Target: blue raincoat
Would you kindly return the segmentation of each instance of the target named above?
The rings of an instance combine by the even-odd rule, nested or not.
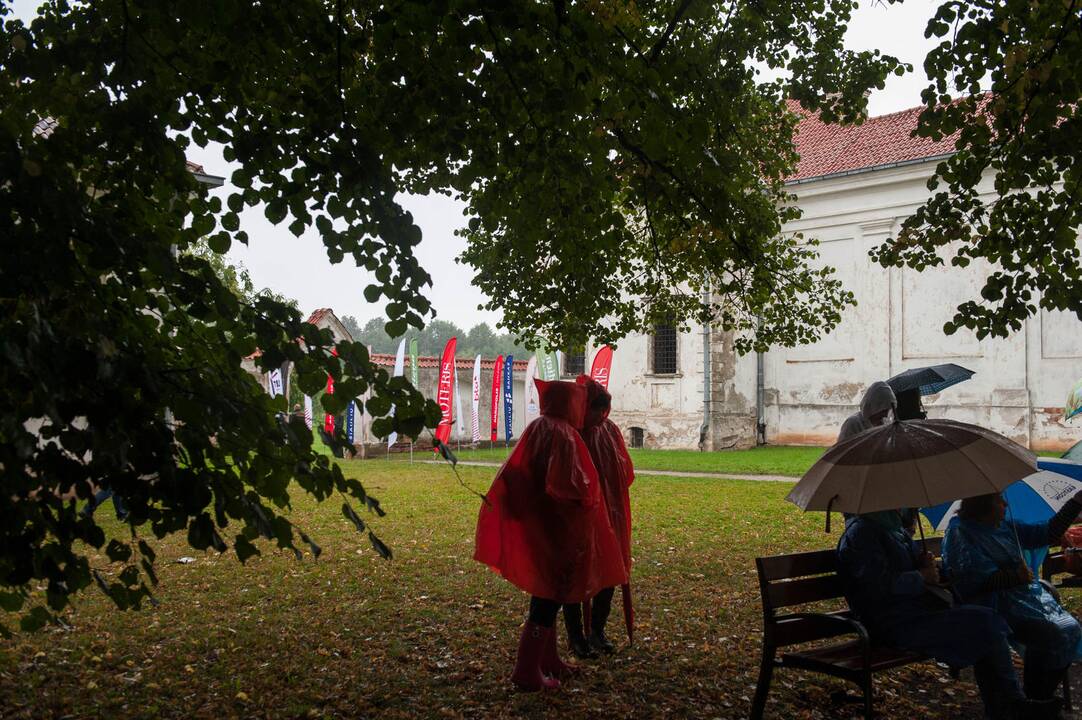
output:
[[[847,524],[838,546],[839,573],[844,583],[846,597],[853,612],[866,626],[876,642],[924,653],[955,667],[971,666],[983,658],[995,658],[998,681],[1013,688],[1017,687],[1006,641],[1009,629],[1004,621],[988,608],[977,606],[958,606],[948,609],[942,601],[928,593],[919,570],[920,546],[901,528],[888,528],[867,516],[854,516]]]
[[[1078,657],[1082,632],[1077,620],[1060,606],[1044,586],[1036,579],[1027,585],[996,591],[984,591],[985,582],[1000,569],[1020,565],[1019,543],[1024,549],[1031,550],[1046,546],[1048,542],[1048,523],[1019,523],[1004,521],[997,528],[955,516],[948,526],[943,545],[943,563],[955,590],[964,601],[991,608],[1006,621],[1013,631],[1015,641],[1024,647],[1024,655],[1039,652],[1045,665],[1052,668],[1065,667]]]

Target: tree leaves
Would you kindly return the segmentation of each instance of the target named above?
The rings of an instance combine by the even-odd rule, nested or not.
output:
[[[929,22],[924,36],[943,38],[924,61],[931,84],[921,94],[925,104],[916,134],[935,140],[956,136],[956,153],[940,164],[928,187],[936,193],[904,222],[900,234],[873,250],[872,257],[885,266],[906,266],[920,270],[946,261],[962,268],[977,260],[987,263],[986,279],[978,297],[963,302],[943,330],[949,334],[964,326],[980,337],[1008,335],[1021,329],[1025,320],[1040,309],[1072,311],[1082,317],[1082,259],[1078,244],[1078,230],[1082,223],[1082,129],[1078,99],[1082,94],[1082,30],[1075,3],[1025,4],[1008,0],[984,4],[943,3]]]
[[[345,481],[335,463],[316,453],[307,431],[275,422],[276,404],[241,365],[263,372],[292,363],[296,385],[311,394],[331,376],[343,392],[322,403],[331,414],[365,391],[376,409],[395,407],[394,428],[414,434],[437,421],[436,407],[374,366],[361,344],[336,344],[281,298],[252,291],[242,270],[221,266],[221,253],[249,239],[240,222],[245,210],[262,205],[266,219],[299,235],[315,227],[331,262],[351,260],[375,276],[364,296],[387,299],[385,331],[398,335],[430,318],[430,277],[415,257],[421,230],[400,203],[403,194],[458,193],[478,221],[466,230],[477,285],[505,310],[506,329],[564,345],[619,337],[660,317],[717,322],[739,334],[738,347],[808,341],[833,326],[850,296],[826,273],[807,269],[814,250],[779,236],[784,178],[794,161],[783,91],[843,118],[859,116],[865,91],[898,65],[889,58],[840,50],[850,2],[786,3],[678,18],[652,60],[641,57],[673,19],[667,3],[595,13],[590,4],[460,2],[450,14],[439,4],[408,0],[392,13],[367,0],[345,0],[338,14],[323,0],[246,5],[242,22],[222,22],[236,7],[128,2],[45,5],[32,27],[10,20],[0,30],[0,234],[6,241],[0,281],[9,300],[0,314],[0,555],[6,591],[44,582],[57,602],[95,582],[121,607],[136,607],[149,595],[139,570],[153,581],[153,556],[143,551],[139,564],[118,545],[108,546],[125,568],[111,583],[92,571],[84,553],[107,542],[95,520],[80,518],[78,504],[103,487],[123,501],[134,542],[147,526],[158,537],[184,532],[192,547],[225,552],[224,527],[239,528],[233,551],[247,561],[259,536],[299,554],[286,513],[298,488],[320,499],[347,490],[377,516],[385,515],[378,501]],[[183,155],[191,144],[221,143],[233,170],[225,203],[196,180]],[[749,58],[791,69],[791,83],[757,83]],[[326,443],[339,458],[348,445],[339,432]],[[368,541],[386,558],[391,552],[372,534]]]

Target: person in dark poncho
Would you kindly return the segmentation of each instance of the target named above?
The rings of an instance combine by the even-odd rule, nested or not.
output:
[[[602,385],[585,375],[580,375],[576,381],[587,389],[587,408],[582,435],[598,474],[609,521],[618,539],[626,572],[630,575],[631,565],[631,521],[629,488],[634,479],[633,465],[619,428],[608,418],[611,406],[611,397]],[[590,611],[590,635],[586,637],[583,630],[582,603],[567,604],[563,608],[569,646],[577,657],[595,657],[598,652],[611,653],[615,649],[604,631],[610,613],[615,587],[609,587],[598,593],[592,600]]]
[[[627,574],[618,541],[608,519],[596,470],[580,434],[586,407],[586,388],[575,383],[537,381],[542,416],[530,424],[496,477],[479,512],[474,559],[489,566],[531,596],[529,615],[520,636],[516,663],[511,679],[518,688],[529,691],[559,687],[559,680],[576,669],[560,660],[553,626],[561,604],[581,602],[604,589],[627,582]]]
[[[1014,643],[1024,646],[1023,690],[1028,698],[1050,700],[1079,651],[1082,640],[1082,626],[1035,577],[1021,556],[1021,548],[1033,549],[1060,544],[1064,533],[1082,512],[1082,490],[1071,497],[1050,521],[1039,523],[1020,523],[1005,518],[1007,503],[999,493],[963,499],[956,518],[951,519],[943,544],[943,561],[953,586],[963,601],[989,607],[1009,625]]]
[[[1024,695],[1013,666],[1009,641],[1011,630],[1007,623],[990,608],[979,605],[947,605],[938,591],[939,577],[931,556],[924,552],[904,528],[902,514],[895,510],[856,515],[848,521],[837,550],[839,575],[851,610],[866,627],[873,642],[923,654],[956,668],[972,666],[987,718],[1002,720],[1054,717],[1058,709],[1051,701],[1029,699]]]

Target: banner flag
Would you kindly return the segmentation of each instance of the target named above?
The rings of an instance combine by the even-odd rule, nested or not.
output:
[[[355,413],[356,401],[350,401],[347,407],[345,421],[347,438],[350,444],[354,444],[356,431]]]
[[[499,355],[495,361],[491,391],[491,431],[490,440],[493,442],[497,441],[500,392],[502,381],[503,356]]]
[[[448,341],[444,349],[439,368],[439,380],[437,392],[437,402],[441,411],[441,418],[436,431],[436,438],[445,443],[449,441],[453,421],[452,412],[453,394],[454,396],[453,378],[457,337],[452,337]]]
[[[329,413],[325,413],[324,430],[329,434],[333,434],[335,430],[335,419],[333,415]],[[334,394],[334,383],[333,376],[328,375],[326,387],[326,394]]]
[[[529,424],[540,416],[539,401],[539,395],[533,379],[536,375],[538,367],[538,355],[533,355],[528,362],[525,375],[524,386],[524,426]]]
[[[393,373],[393,377],[403,376],[404,366],[405,337],[400,342],[397,350],[396,355]],[[397,432],[391,432],[389,436],[387,446],[388,452],[397,440]],[[396,407],[392,404],[389,415],[393,416]]]
[[[460,391],[459,378],[457,368],[457,361],[454,362],[454,389],[456,417],[456,436],[460,441],[465,435],[465,420],[462,410],[462,394]]]
[[[472,442],[476,443],[480,441],[480,428],[479,411],[480,389],[481,356],[479,353],[475,358],[472,382]]]
[[[410,381],[412,386],[420,392],[419,377],[418,350],[418,343],[417,339],[411,339],[409,346],[410,370]]]
[[[610,346],[604,344],[597,352],[593,361],[590,372],[591,378],[607,389],[609,382],[610,372],[613,356],[613,351]]]
[[[559,369],[556,354],[543,343],[538,350],[537,357],[538,375],[542,380],[549,381],[557,380],[559,376]]]
[[[276,368],[269,373],[270,395],[273,397],[283,395],[283,384],[282,373],[279,368]]]
[[[505,442],[509,443],[512,438],[513,420],[513,356],[508,355],[504,361],[503,376],[504,426],[505,424]]]
[[[312,398],[306,394],[304,397],[304,416],[305,422],[309,430],[311,430],[313,426],[313,409]]]
[[[559,379],[559,376],[562,371],[564,367],[564,353],[557,349],[554,353],[556,358],[557,377],[553,379]]]

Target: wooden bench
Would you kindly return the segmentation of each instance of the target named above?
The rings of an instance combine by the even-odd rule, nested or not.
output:
[[[1069,587],[1082,587],[1082,578],[1074,575],[1056,581],[1056,576],[1067,573],[1065,556],[1063,547],[1053,551],[1053,548],[1049,548],[1049,552],[1041,566],[1041,582],[1050,592],[1057,601],[1062,604],[1058,588]],[[1064,703],[1064,708],[1068,713],[1073,712],[1073,706],[1070,682],[1070,669],[1068,669],[1062,684],[1062,688]]]
[[[841,609],[828,612],[787,612],[788,608],[816,602],[837,600],[843,597],[842,582],[838,574],[835,549],[756,558],[763,610],[763,643],[761,667],[750,716],[752,720],[761,720],[775,668],[791,668],[826,674],[855,683],[861,688],[865,718],[873,718],[873,677],[875,673],[927,660],[922,654],[872,644],[866,628],[852,616],[843,600]],[[940,552],[941,538],[928,538],[927,550],[938,557]],[[817,644],[789,651],[783,648],[809,643]],[[822,643],[847,636],[854,638],[838,642]]]

